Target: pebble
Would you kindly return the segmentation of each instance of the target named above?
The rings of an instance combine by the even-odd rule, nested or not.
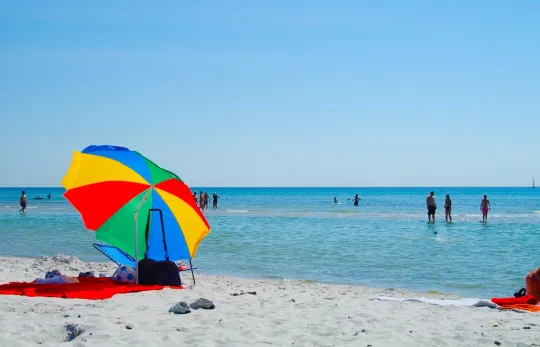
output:
[[[133,329],[133,325],[132,324],[128,324],[127,326],[126,324],[126,329],[130,330]]]
[[[65,341],[63,342],[69,342],[73,340],[85,332],[85,327],[78,324],[68,323],[64,325],[64,326],[67,336]]]
[[[494,341],[494,344],[498,346],[501,345],[501,342],[497,341]]]

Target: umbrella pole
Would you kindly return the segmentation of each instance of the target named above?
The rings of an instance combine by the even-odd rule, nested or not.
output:
[[[134,232],[135,238],[135,255],[136,275],[136,284],[139,284],[139,280],[138,251],[138,213],[143,204],[145,203],[153,187],[152,185],[147,191],[140,203],[135,210],[134,215],[134,224],[135,228]]]
[[[196,282],[195,281],[194,273],[193,271],[193,267],[191,259],[189,259],[190,267],[192,275],[194,286]]]

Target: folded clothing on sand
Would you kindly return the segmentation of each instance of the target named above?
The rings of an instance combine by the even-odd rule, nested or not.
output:
[[[14,282],[0,285],[0,295],[20,295],[32,297],[44,297],[73,298],[93,300],[98,300],[107,299],[117,294],[121,294],[154,290],[160,290],[165,287],[157,285],[140,285],[129,283],[123,283],[111,280],[107,278],[92,278],[78,277],[79,283],[49,284],[27,283]],[[182,289],[181,285],[180,287],[171,287],[177,289]]]
[[[47,277],[43,279],[39,278],[34,281],[34,283],[41,284],[60,284],[75,283],[79,283],[78,278],[59,275],[60,276]]]

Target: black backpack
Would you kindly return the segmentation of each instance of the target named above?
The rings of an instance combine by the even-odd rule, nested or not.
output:
[[[180,286],[181,284],[179,269],[176,263],[169,260],[168,252],[165,233],[162,210],[158,209],[149,209],[145,233],[146,249],[144,258],[138,262],[139,272],[139,284],[150,285],[175,286]],[[153,212],[159,212],[160,218],[163,242],[165,254],[165,260],[161,261],[157,261],[153,259],[148,258],[148,242],[150,230],[151,214]]]

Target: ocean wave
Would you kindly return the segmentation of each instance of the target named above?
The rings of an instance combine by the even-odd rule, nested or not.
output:
[[[231,213],[247,213],[250,211],[246,210],[226,210],[226,212]]]

